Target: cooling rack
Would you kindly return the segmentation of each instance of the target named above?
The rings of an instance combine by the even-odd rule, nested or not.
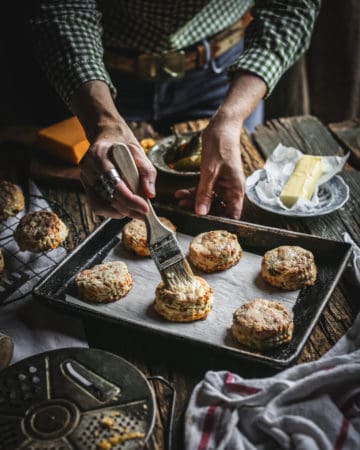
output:
[[[26,197],[27,202],[26,207],[28,211],[44,210],[47,211],[53,210],[67,226],[69,230],[68,238],[58,248],[50,250],[46,252],[38,253],[22,252],[17,245],[13,236],[15,230],[23,214],[21,213],[0,223],[0,247],[3,253],[5,261],[5,271],[0,277],[0,305],[5,305],[21,299],[28,295],[37,282],[60,262],[80,241],[79,233],[76,224],[71,216],[59,202],[40,195],[31,194]]]

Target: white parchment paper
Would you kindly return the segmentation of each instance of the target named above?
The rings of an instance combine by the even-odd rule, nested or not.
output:
[[[248,177],[246,183],[247,189],[254,188],[259,198],[265,205],[274,206],[278,206],[283,209],[295,212],[305,212],[313,209],[319,204],[318,188],[310,200],[300,199],[290,208],[286,207],[281,201],[279,197],[283,187],[294,170],[296,163],[304,154],[298,149],[279,144],[267,160],[263,169],[256,171]],[[337,173],[341,171],[349,155],[342,156],[323,156],[323,173],[318,183],[318,187],[327,181]],[[265,171],[266,177],[262,176]]]
[[[188,323],[177,323],[164,320],[156,312],[153,307],[155,289],[160,280],[160,276],[151,258],[140,258],[124,249],[121,241],[108,255],[104,261],[121,260],[125,262],[133,278],[133,287],[126,297],[116,302],[100,305],[85,303],[74,297],[67,295],[66,300],[88,309],[94,310],[111,317],[117,317],[146,328],[155,329],[171,334],[186,337],[221,347],[228,346],[237,347],[229,332],[232,321],[232,312],[243,303],[256,298],[262,298],[280,301],[291,311],[300,292],[298,291],[287,292],[273,287],[263,281],[260,274],[261,256],[248,252],[244,252],[240,262],[233,267],[222,272],[212,274],[196,273],[206,279],[213,289],[214,301],[213,309],[209,314],[207,319]],[[190,241],[194,237],[177,233],[178,240],[183,250],[187,255]]]

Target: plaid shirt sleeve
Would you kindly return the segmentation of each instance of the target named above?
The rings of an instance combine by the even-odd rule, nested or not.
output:
[[[320,0],[257,0],[252,10],[253,19],[247,28],[245,34],[245,44],[244,51],[236,60],[229,70],[230,77],[234,75],[238,69],[243,69],[251,72],[261,77],[268,87],[266,97],[269,96],[281,76],[305,51],[309,46],[314,23],[320,8]]]
[[[81,84],[93,80],[101,80],[108,84],[113,96],[116,97],[116,91],[106,70],[103,61],[101,14],[97,9],[95,0],[63,0],[54,2],[45,1],[41,2],[35,13],[32,12],[29,22],[32,36],[34,43],[35,54],[48,77],[60,96],[68,106],[71,96]]]

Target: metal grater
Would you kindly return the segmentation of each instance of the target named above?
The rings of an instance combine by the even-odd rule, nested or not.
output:
[[[110,437],[116,435],[125,440],[110,447],[114,449],[142,449],[150,436],[155,423],[155,401],[153,391],[144,375],[136,368],[122,358],[101,350],[87,349],[64,349],[45,353],[23,360],[0,372],[0,450],[42,450],[99,449],[99,443],[102,439],[108,442]],[[101,422],[105,419],[114,421],[111,427]],[[130,438],[135,433],[138,437]]]

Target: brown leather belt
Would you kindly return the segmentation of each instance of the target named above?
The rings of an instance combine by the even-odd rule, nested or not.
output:
[[[206,56],[207,50],[202,42],[185,50],[171,51],[160,54],[132,54],[132,51],[127,49],[105,49],[104,60],[107,70],[136,74],[141,79],[151,81],[167,78],[179,78],[183,76],[185,72],[197,68],[205,67],[206,61]],[[212,59],[220,56],[240,41],[243,36],[245,28],[252,19],[249,10],[242,18],[220,33],[208,39],[210,55]]]

